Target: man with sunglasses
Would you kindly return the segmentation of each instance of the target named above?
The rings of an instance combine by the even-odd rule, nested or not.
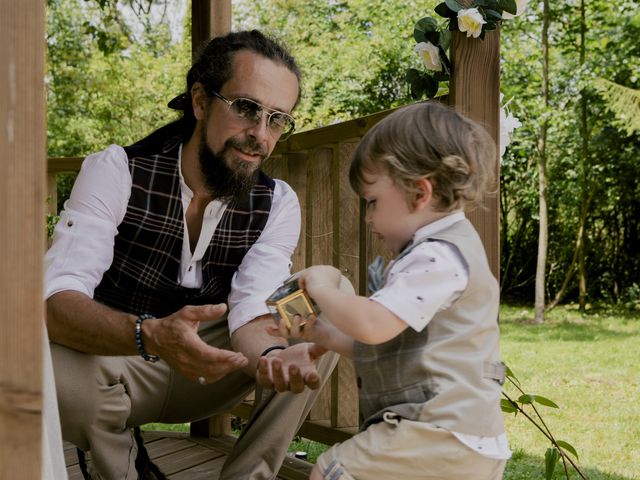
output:
[[[187,91],[170,102],[170,107],[184,111],[181,119],[157,130],[136,144],[124,148],[114,145],[86,159],[56,229],[46,260],[47,323],[52,349],[63,437],[77,445],[83,469],[86,451],[92,452],[88,470],[101,479],[163,478],[148,460],[136,427],[150,422],[179,423],[202,419],[235,406],[258,384],[266,390],[256,392],[256,408],[223,468],[220,479],[274,479],[290,443],[338,358],[307,343],[293,345],[267,334],[264,327],[273,321],[263,301],[290,273],[290,259],[299,237],[300,209],[296,195],[286,183],[267,177],[259,168],[277,144],[294,131],[292,112],[300,95],[300,73],[293,58],[277,42],[256,31],[233,33],[211,40],[187,74]]]

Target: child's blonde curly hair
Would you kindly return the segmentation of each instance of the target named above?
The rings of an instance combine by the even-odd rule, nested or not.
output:
[[[364,174],[387,173],[399,187],[406,189],[408,205],[413,208],[418,193],[414,181],[423,178],[429,179],[433,185],[434,209],[441,211],[459,210],[469,204],[479,205],[485,194],[494,189],[497,155],[494,141],[483,127],[441,103],[430,101],[404,107],[387,116],[366,133],[355,151],[350,168],[349,177],[352,188],[358,193],[362,192],[363,185],[367,183]]]

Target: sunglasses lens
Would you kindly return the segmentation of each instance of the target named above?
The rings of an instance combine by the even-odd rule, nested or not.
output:
[[[264,113],[264,107],[255,101],[245,98],[239,98],[232,101],[229,106],[230,110],[239,118],[247,121],[254,125],[262,121]],[[291,116],[283,112],[274,111],[267,115],[268,126],[273,133],[285,137],[292,133],[295,127],[295,122]]]
[[[255,123],[259,122],[262,116],[262,106],[255,102],[251,100],[243,98],[240,98],[235,100],[231,103],[230,108],[238,117],[248,120]]]
[[[286,114],[278,112],[271,113],[270,122],[270,127],[274,130],[280,133],[288,132],[288,131],[293,129],[294,123],[292,117]]]

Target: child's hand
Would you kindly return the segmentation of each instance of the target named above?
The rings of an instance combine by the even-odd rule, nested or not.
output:
[[[341,274],[339,270],[332,266],[326,265],[319,265],[310,267],[304,270],[297,276],[300,287],[304,289],[313,297],[315,289],[322,287],[329,287],[338,289],[341,281]]]
[[[271,325],[267,326],[267,332],[271,335],[277,337],[292,338],[309,342],[317,343],[319,332],[317,326],[317,318],[315,315],[311,315],[304,320],[300,315],[294,315],[292,321],[291,328],[289,331],[285,322],[281,322],[277,325]],[[304,322],[304,326],[300,325]]]

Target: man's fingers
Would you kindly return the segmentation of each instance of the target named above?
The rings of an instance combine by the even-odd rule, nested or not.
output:
[[[304,382],[310,389],[315,390],[319,388],[321,383],[321,381],[320,376],[316,373],[318,372],[310,372],[304,377]]]
[[[304,390],[305,386],[305,382],[298,367],[294,365],[289,368],[289,390],[294,393],[300,393]]]
[[[288,380],[286,372],[283,368],[282,361],[278,359],[273,359],[271,363],[271,369],[273,385],[274,389],[279,392],[283,392],[288,390]]]

